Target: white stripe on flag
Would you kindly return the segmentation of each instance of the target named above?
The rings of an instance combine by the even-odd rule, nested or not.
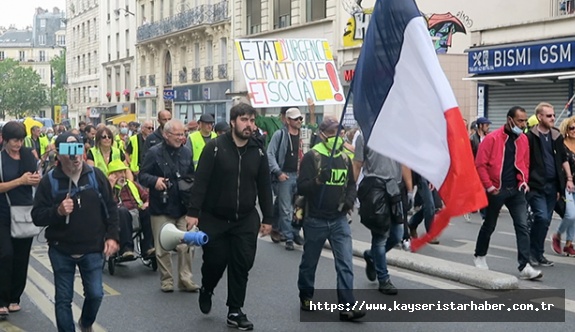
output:
[[[414,170],[430,181],[439,189],[442,185],[450,166],[450,156],[448,147],[444,112],[458,106],[448,81],[440,65],[430,39],[428,30],[422,17],[417,17],[410,21],[404,32],[404,41],[396,70],[393,84],[376,121],[368,144],[370,148],[399,162]]]

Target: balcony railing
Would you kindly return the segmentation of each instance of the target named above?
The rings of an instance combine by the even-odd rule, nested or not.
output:
[[[187,70],[181,70],[179,73],[179,82],[182,83],[186,83],[187,81]]]
[[[172,83],[172,74],[173,73],[170,72],[166,73],[165,78],[165,85],[171,85]]]
[[[213,80],[213,66],[205,66],[204,69],[204,78],[207,80]]]
[[[228,77],[227,68],[227,64],[222,64],[218,65],[218,78],[221,79],[227,79]]]
[[[201,78],[200,77],[200,68],[193,68],[192,71],[192,81],[195,82],[200,82]]]
[[[156,85],[156,79],[155,75],[149,75],[148,78],[148,83],[149,83],[148,85],[152,87]]]
[[[139,83],[140,87],[145,87],[147,82],[146,76],[145,75],[141,75],[139,78]]]
[[[166,18],[160,21],[144,24],[138,27],[137,34],[137,42],[142,42],[154,38],[166,35],[196,26],[204,24],[212,24],[231,19],[228,12],[228,1],[223,1],[215,4],[202,5],[188,9],[171,17]]]

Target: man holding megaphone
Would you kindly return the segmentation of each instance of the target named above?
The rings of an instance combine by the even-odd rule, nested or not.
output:
[[[205,315],[211,311],[213,290],[228,267],[228,293],[227,304],[228,308],[227,325],[242,330],[253,330],[253,325],[241,309],[244,304],[249,272],[255,259],[258,231],[267,236],[271,230],[271,221],[273,216],[271,187],[267,156],[262,145],[252,137],[252,133],[255,127],[256,110],[248,104],[240,103],[230,109],[231,131],[208,142],[202,152],[196,171],[190,206],[186,219],[188,230],[193,229],[199,222],[199,226],[209,237],[209,242],[203,246],[202,285],[199,298],[200,309]],[[262,225],[255,204],[258,197],[264,219]]]

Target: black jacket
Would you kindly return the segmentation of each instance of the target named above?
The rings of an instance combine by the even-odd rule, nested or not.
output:
[[[142,153],[143,159],[145,159],[145,156],[148,150],[152,147],[160,143],[164,142],[163,131],[159,126],[155,131],[148,136],[145,141],[143,146]],[[139,162],[142,163],[142,161]]]
[[[530,152],[529,173],[529,179],[528,184],[531,190],[543,190],[544,186],[547,181],[545,175],[545,166],[543,158],[540,137],[540,133],[537,126],[533,126],[526,135],[528,139]],[[567,155],[565,149],[563,137],[557,128],[551,128],[551,136],[557,176],[556,188],[561,195],[564,195],[564,190],[566,182],[566,177],[562,165],[567,159]]]
[[[478,133],[477,132],[470,136],[470,141],[473,154],[474,158],[477,154],[478,149],[480,142],[481,144],[481,139]]]
[[[46,238],[51,246],[55,246],[63,252],[69,254],[82,254],[102,252],[104,248],[104,241],[108,239],[119,241],[119,221],[117,205],[114,201],[110,184],[107,178],[102,171],[95,167],[90,168],[87,164],[84,164],[81,175],[78,182],[79,186],[85,186],[89,184],[89,178],[88,174],[94,170],[102,198],[101,200],[95,190],[87,189],[79,192],[72,198],[74,202],[74,209],[69,218],[69,224],[66,224],[66,217],[58,215],[57,209],[67,194],[60,194],[54,198],[52,194],[52,187],[48,176],[43,177],[38,187],[34,201],[34,206],[31,213],[34,223],[38,226],[48,226],[45,233]],[[54,169],[53,177],[58,181],[58,190],[69,188],[69,179],[63,172],[60,165]],[[102,200],[105,204],[109,215],[107,220],[102,204]]]
[[[230,133],[226,133],[207,143],[201,155],[195,175],[195,180],[192,192],[191,206],[188,212],[188,216],[199,217],[200,211],[209,213],[220,219],[234,221],[246,218],[254,211],[256,204],[256,198],[258,198],[263,217],[263,223],[271,225],[273,216],[273,208],[270,176],[267,156],[263,146],[252,136],[245,147],[237,148]]]
[[[192,175],[194,172],[193,164],[191,158],[191,151],[187,148],[183,146],[176,148],[170,146],[163,142],[154,146],[147,152],[139,173],[139,180],[141,185],[150,189],[149,205],[150,215],[166,215],[173,218],[180,218],[186,214],[186,209],[181,200],[177,185],[177,170],[183,176]],[[169,178],[171,185],[168,190],[168,201],[166,205],[162,201],[161,192],[155,189],[156,182],[159,177]],[[166,153],[171,158],[172,163],[167,162],[165,157]],[[172,165],[175,165],[177,169],[173,169]]]

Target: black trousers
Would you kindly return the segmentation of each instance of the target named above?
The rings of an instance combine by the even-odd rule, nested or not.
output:
[[[231,221],[219,219],[208,213],[203,212],[199,219],[199,228],[209,236],[209,242],[203,246],[202,285],[207,291],[214,291],[227,266],[228,294],[226,305],[230,308],[243,308],[245,299],[249,272],[253,265],[255,258],[257,243],[257,238],[260,226],[259,215],[255,209],[248,217],[237,221]]]
[[[0,223],[0,307],[6,307],[11,303],[20,303],[20,298],[25,288],[31,247],[33,238],[21,239],[15,239],[10,236],[10,224]]]
[[[132,236],[133,231],[132,220],[132,216],[127,208],[123,207],[118,207],[120,232],[119,231],[120,243],[120,249],[119,253],[121,254],[127,251],[134,251],[134,246]]]

